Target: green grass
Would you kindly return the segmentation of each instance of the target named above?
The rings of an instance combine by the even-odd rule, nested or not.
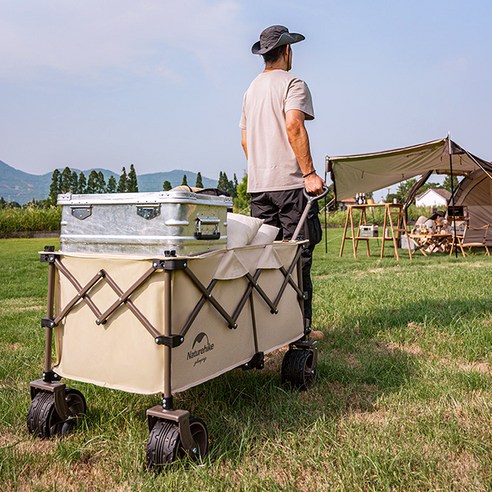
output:
[[[37,251],[54,240],[0,240],[0,482],[5,490],[252,490],[334,490],[353,491],[492,490],[492,298],[490,294],[492,259],[479,253],[466,258],[441,255],[406,257],[397,262],[390,256],[352,259],[350,249],[339,259],[340,230],[329,229],[327,255],[322,244],[318,245],[313,269],[315,289],[315,327],[326,335],[320,343],[319,376],[316,386],[303,394],[287,391],[279,383],[280,354],[269,358],[265,371],[234,371],[176,396],[175,403],[205,420],[210,434],[210,453],[200,465],[183,461],[157,476],[144,470],[145,450],[148,434],[144,411],[158,402],[159,397],[144,397],[70,381],[70,385],[84,392],[89,410],[79,430],[64,439],[39,440],[27,435],[25,418],[29,403],[29,381],[41,376],[44,335],[38,320],[45,315],[47,266],[39,262]]]

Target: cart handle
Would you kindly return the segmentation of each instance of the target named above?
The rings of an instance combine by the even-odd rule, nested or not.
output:
[[[304,187],[303,192],[305,196],[308,200],[308,202],[313,202],[318,200],[324,197],[328,194],[329,190],[329,186],[323,185],[323,190],[324,190],[321,194],[317,195],[312,195],[307,192],[305,188]]]
[[[304,225],[304,223],[311,208],[313,203],[318,200],[326,196],[329,190],[327,186],[324,185],[323,188],[324,192],[319,195],[309,195],[304,187],[303,191],[304,195],[307,199],[307,203],[305,208],[302,214],[298,224],[292,237],[291,241],[296,241],[300,231]]]

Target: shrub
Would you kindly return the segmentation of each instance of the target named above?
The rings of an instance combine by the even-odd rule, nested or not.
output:
[[[61,207],[40,208],[28,207],[21,209],[16,208],[14,209],[10,208],[0,209],[0,236],[4,237],[14,233],[37,231],[56,231],[60,229],[61,213]]]
[[[367,224],[376,224],[382,227],[384,216],[384,207],[370,207],[366,209]],[[407,223],[414,223],[421,215],[428,217],[433,214],[431,207],[416,207],[415,205],[411,205],[408,209],[407,216]],[[338,211],[328,212],[327,223],[329,227],[344,227],[347,214],[347,211]],[[359,219],[358,212],[354,212],[354,217],[355,225],[357,225]],[[321,214],[320,218],[323,223],[323,214]]]

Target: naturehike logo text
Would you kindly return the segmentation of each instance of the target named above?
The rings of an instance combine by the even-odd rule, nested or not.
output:
[[[191,348],[193,349],[188,352],[187,356],[187,360],[196,359],[193,365],[195,366],[205,362],[207,357],[203,355],[209,352],[214,349],[214,344],[210,342],[208,337],[206,333],[200,332],[195,338]]]

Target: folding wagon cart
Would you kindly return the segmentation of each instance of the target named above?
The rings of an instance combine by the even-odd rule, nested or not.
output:
[[[171,462],[186,452],[193,458],[206,455],[208,445],[208,434],[205,422],[173,406],[173,395],[214,378],[234,368],[263,369],[264,355],[289,344],[282,363],[282,380],[299,389],[307,389],[315,381],[317,358],[316,342],[306,340],[303,313],[304,292],[302,288],[301,255],[307,241],[275,242],[271,244],[228,249],[224,247],[197,254],[187,254],[182,245],[171,244],[176,221],[181,222],[179,238],[225,237],[225,217],[213,218],[189,204],[161,229],[162,235],[157,242],[166,250],[141,249],[143,254],[107,253],[107,242],[99,253],[93,239],[84,237],[78,250],[89,249],[90,253],[64,251],[64,241],[74,241],[75,233],[64,238],[62,225],[61,251],[45,248],[40,259],[48,264],[48,290],[47,313],[41,324],[47,330],[43,377],[31,383],[31,404],[26,418],[29,432],[41,437],[63,434],[73,429],[86,409],[85,397],[77,390],[69,388],[60,380],[65,378],[138,394],[162,394],[162,403],[146,410],[150,434],[147,449],[147,464],[152,467]],[[68,215],[77,219],[95,214],[95,208],[74,203],[73,196],[66,207]],[[161,203],[159,215],[155,210],[139,215],[147,222],[163,213],[166,203]],[[165,195],[173,203],[182,205],[183,196]],[[195,232],[187,235],[183,232],[185,222],[190,223]],[[203,233],[204,224],[213,224],[213,232]],[[194,204],[192,194],[184,198]],[[54,344],[56,359],[51,359]]]

